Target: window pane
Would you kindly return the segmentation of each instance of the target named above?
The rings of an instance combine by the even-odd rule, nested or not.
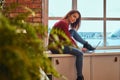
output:
[[[107,46],[115,46],[120,45],[120,21],[107,21]]]
[[[57,20],[49,20],[48,23],[48,34],[54,25],[56,21],[57,23]]]
[[[107,2],[107,15],[105,16],[110,17],[120,17],[120,0],[106,0]]]
[[[49,17],[60,17],[65,15],[68,11],[72,9],[72,0],[49,0],[49,7],[48,5],[49,9]]]
[[[102,44],[103,46],[103,21],[82,21],[80,29],[79,28],[78,32],[81,36],[81,37],[87,41],[94,46],[96,46],[99,41],[101,41],[100,47]]]
[[[103,17],[103,0],[78,0],[78,4],[77,2],[78,7],[77,5],[79,11],[81,12],[82,17]]]

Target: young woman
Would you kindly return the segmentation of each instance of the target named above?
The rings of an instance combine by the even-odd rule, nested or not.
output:
[[[53,47],[49,47],[49,51],[50,49],[52,53],[55,54],[61,53],[60,51],[61,49],[62,53],[66,54],[70,54],[75,56],[76,58],[76,63],[77,79],[75,80],[84,80],[82,72],[83,60],[83,52],[87,51],[88,50],[93,50],[95,49],[78,35],[77,30],[79,28],[81,21],[81,15],[79,11],[75,10],[72,10],[68,12],[62,19],[55,23],[50,33],[49,38],[49,45],[51,45],[51,44],[55,46]],[[82,44],[84,45],[82,49],[78,49],[80,48],[77,46],[75,39],[76,40]],[[65,36],[60,34],[64,33],[65,35]],[[57,38],[58,41],[54,40]],[[60,43],[63,43],[61,46]],[[66,35],[67,37],[67,38],[65,37]],[[68,43],[69,41],[70,43],[70,44]],[[69,29],[70,28],[72,29]]]

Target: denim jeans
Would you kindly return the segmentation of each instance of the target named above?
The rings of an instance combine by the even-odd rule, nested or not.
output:
[[[82,44],[85,44],[86,42],[86,41],[82,39],[80,35],[78,34],[76,30],[72,29],[69,30],[69,31],[72,37],[77,41]]]
[[[62,50],[64,54],[70,54],[75,56],[76,58],[75,64],[76,66],[77,76],[82,76],[82,72],[83,62],[83,53],[80,49],[70,46],[64,46],[64,49]],[[74,39],[82,44],[85,44],[86,42],[86,41],[82,39],[80,35],[73,29],[72,29],[69,31],[71,35]],[[52,50],[50,51],[54,54],[58,54],[60,52],[57,50]]]
[[[70,48],[68,47],[65,47],[64,52],[64,53],[68,53],[67,52],[75,56],[76,56],[76,64],[77,76],[82,76],[82,72],[83,60],[83,54],[79,49],[72,47],[70,47],[72,49],[68,49]],[[76,30],[72,29],[69,30],[69,31],[71,35],[75,40],[84,45],[86,42],[86,41],[82,39],[82,37],[78,34]]]
[[[70,46],[64,46],[64,49],[62,50],[64,54],[70,54],[75,56],[76,61],[75,62],[77,74],[77,76],[82,76],[82,72],[83,62],[83,54],[80,50],[80,49]],[[50,51],[54,54],[59,54],[59,51],[58,51],[54,49],[53,49]]]
[[[83,62],[83,54],[80,50],[80,49],[69,46],[65,46],[63,52],[63,53],[68,54],[74,55],[76,58],[75,64],[76,66],[77,76],[82,76],[82,72]]]

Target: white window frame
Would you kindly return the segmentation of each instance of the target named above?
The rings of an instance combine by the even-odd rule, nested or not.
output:
[[[103,38],[104,43],[103,47],[98,48],[100,49],[120,49],[120,46],[106,46],[106,42],[107,44],[106,39],[106,21],[116,21],[114,20],[119,21],[120,21],[120,18],[112,18],[106,17],[106,0],[103,0],[103,18],[99,17],[94,18],[96,17],[82,17],[82,20],[102,20],[103,22],[104,30],[103,28],[104,40]],[[48,8],[49,10],[48,6],[49,0],[42,0],[42,9],[43,7],[42,11],[43,13],[42,14],[43,18],[42,16],[42,23],[43,21],[44,25],[48,25],[48,20],[58,20],[62,18],[60,17],[49,17],[48,14]],[[77,0],[72,0],[72,9],[77,9]]]

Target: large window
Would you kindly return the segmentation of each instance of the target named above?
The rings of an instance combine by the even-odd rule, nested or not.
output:
[[[61,16],[65,15],[65,13],[69,11],[70,9],[71,11],[72,5],[72,1],[70,0],[49,0],[49,4],[48,2],[49,6],[49,10],[48,8],[49,13],[48,11],[49,15],[48,13],[49,17],[63,17]]]
[[[45,6],[47,6],[48,13],[47,14],[47,23],[46,23],[48,26],[48,31],[49,33],[54,23],[60,19],[61,17],[65,16],[65,15],[68,11],[72,9],[76,9],[80,11],[82,18],[81,26],[79,30],[78,31],[79,35],[83,37],[83,38],[94,46],[96,46],[99,41],[101,41],[99,49],[100,48],[120,48],[120,9],[119,11],[120,5],[119,6],[120,0],[87,0],[45,0]],[[82,45],[78,43],[78,45],[79,45],[81,46]]]
[[[77,8],[81,13],[83,18],[84,17],[102,17],[103,19],[103,0],[77,0]]]
[[[107,17],[116,18],[120,18],[120,9],[119,11],[120,7],[120,3],[119,5],[120,1],[120,0],[114,0],[116,1],[112,0],[106,0],[106,9],[107,7],[106,11],[106,15]]]

